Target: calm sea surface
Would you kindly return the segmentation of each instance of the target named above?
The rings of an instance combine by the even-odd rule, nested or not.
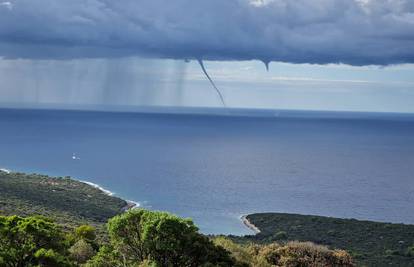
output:
[[[43,173],[61,176],[67,175],[98,184],[124,198],[136,201],[146,208],[168,211],[194,219],[204,233],[246,234],[250,233],[239,220],[240,216],[248,213],[270,211],[358,218],[394,222],[414,223],[414,117],[399,115],[385,115],[326,113],[296,113],[282,112],[273,117],[246,117],[93,112],[42,110],[24,110],[0,109],[0,167],[18,171]],[[80,160],[72,160],[73,152]]]

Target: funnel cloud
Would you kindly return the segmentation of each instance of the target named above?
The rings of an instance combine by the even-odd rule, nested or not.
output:
[[[221,92],[215,84],[214,82],[211,78],[206,69],[202,60],[200,59],[199,58],[198,62],[202,70],[206,77],[209,81],[210,83],[217,93],[217,94],[219,97],[221,102],[224,107],[226,106],[223,96]]]

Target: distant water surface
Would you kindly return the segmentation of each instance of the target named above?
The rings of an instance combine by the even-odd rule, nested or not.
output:
[[[19,171],[43,173],[62,176],[68,175],[98,184],[114,192],[121,197],[139,202],[146,208],[168,211],[194,219],[204,233],[247,234],[252,233],[240,222],[239,217],[244,214],[267,211],[322,215],[394,222],[414,223],[414,118],[408,115],[284,112],[265,117],[145,114],[135,113],[87,112],[76,111],[0,109],[0,167]],[[75,152],[78,161],[71,158]]]

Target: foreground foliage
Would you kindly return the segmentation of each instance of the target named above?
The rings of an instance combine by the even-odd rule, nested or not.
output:
[[[34,266],[38,265],[43,266],[69,266],[69,262],[65,256],[67,245],[64,235],[58,226],[47,219],[34,217],[23,218],[16,216],[4,217],[0,215],[0,266]]]
[[[185,267],[208,266],[235,267],[260,266],[264,267],[279,266],[291,267],[298,266],[322,266],[353,267],[352,260],[348,253],[338,250],[330,250],[324,247],[308,243],[293,242],[286,244],[254,245],[256,244],[239,245],[224,237],[211,239],[199,233],[197,228],[190,219],[183,219],[168,213],[136,209],[114,217],[108,222],[109,243],[100,243],[96,238],[94,228],[86,225],[81,226],[69,233],[63,231],[61,227],[47,219],[38,217],[0,216],[0,266],[11,267],[55,267],[60,266],[107,267],[170,266]]]

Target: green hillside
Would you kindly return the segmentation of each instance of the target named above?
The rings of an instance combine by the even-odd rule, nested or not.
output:
[[[35,174],[11,173],[0,171],[0,215],[19,215],[23,216],[32,215],[42,215],[64,225],[73,227],[82,224],[103,225],[110,218],[122,212],[128,204],[125,200],[108,195],[96,188],[87,184],[65,177],[58,178]]]
[[[308,241],[338,249],[343,249],[349,251],[357,263],[362,266],[414,266],[414,225],[384,223],[351,219],[342,219],[318,216],[276,213],[260,213],[248,215],[247,218],[252,224],[259,228],[261,232],[254,236],[242,238],[241,241],[250,241],[262,243],[278,241],[279,242],[285,242],[291,240]]]

